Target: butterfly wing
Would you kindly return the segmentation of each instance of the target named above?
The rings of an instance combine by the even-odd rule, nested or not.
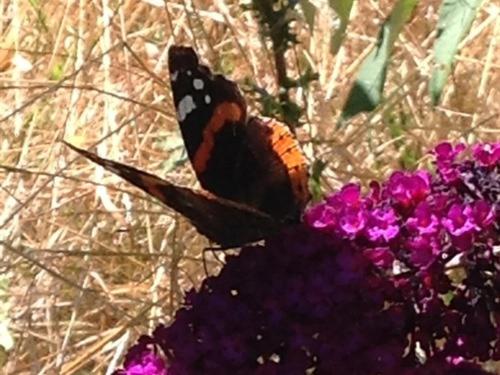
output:
[[[212,241],[226,248],[236,247],[263,239],[279,229],[280,224],[270,216],[245,205],[214,196],[208,193],[178,186],[151,174],[121,163],[102,158],[93,153],[83,150],[65,142],[68,147],[134,185],[186,217],[196,228],[202,234]]]
[[[172,91],[179,124],[192,165],[203,188],[221,197],[249,205],[265,212],[279,221],[297,221],[310,197],[307,187],[308,176],[306,162],[295,139],[286,126],[275,121],[247,117],[245,101],[236,83],[227,79],[221,75],[213,75],[209,68],[199,63],[199,59],[191,47],[173,46],[169,50],[169,67]]]
[[[307,187],[307,165],[295,139],[287,127],[274,121],[255,118],[248,119],[246,103],[236,84],[222,76],[212,74],[209,68],[199,63],[198,57],[191,47],[173,46],[169,50],[169,67],[172,90],[179,125],[190,160],[202,187],[212,194],[180,187],[153,175],[129,166],[102,158],[94,154],[67,144],[72,149],[128,181],[188,218],[199,231],[213,241],[225,247],[238,246],[264,238],[276,231],[284,222],[297,221],[310,197]]]
[[[173,46],[169,50],[169,66],[171,87],[179,125],[191,163],[201,185],[205,189],[221,197],[242,202],[237,189],[245,183],[239,179],[239,165],[244,152],[246,117],[246,103],[236,84],[221,75],[213,75],[208,67],[200,64],[197,55],[191,47]]]
[[[261,192],[253,194],[257,197],[256,207],[260,210],[267,213],[276,218],[286,222],[295,222],[300,220],[300,216],[311,197],[308,185],[309,176],[307,161],[301,150],[297,141],[287,126],[273,119],[267,119],[255,117],[248,120],[246,131],[246,145],[255,159],[251,162],[261,171],[258,186]]]

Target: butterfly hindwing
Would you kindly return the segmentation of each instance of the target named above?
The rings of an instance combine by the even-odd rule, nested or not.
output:
[[[257,186],[261,188],[261,194],[258,200],[258,208],[285,222],[295,222],[300,220],[300,216],[311,197],[308,187],[308,167],[306,159],[300,149],[297,141],[290,131],[287,126],[272,119],[254,117],[249,119],[247,127],[246,145],[255,157],[251,164],[262,171],[259,177]]]

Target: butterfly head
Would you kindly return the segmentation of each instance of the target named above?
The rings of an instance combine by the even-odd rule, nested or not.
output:
[[[194,51],[191,47],[179,46],[173,46],[169,48],[168,63],[171,81],[173,82],[177,81],[179,74],[185,74],[189,76],[194,72],[200,67],[198,57]]]

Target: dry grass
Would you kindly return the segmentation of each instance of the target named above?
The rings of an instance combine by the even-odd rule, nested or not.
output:
[[[0,249],[2,271],[9,284],[3,288],[3,304],[9,308],[10,329],[16,340],[3,371],[10,374],[103,373],[139,335],[160,322],[168,322],[179,305],[184,291],[199,284],[205,275],[200,255],[206,243],[186,222],[115,177],[77,156],[59,142],[62,138],[86,148],[96,146],[100,154],[168,177],[181,185],[196,184],[188,162],[174,169],[168,166],[180,156],[172,147],[180,140],[169,91],[166,52],[171,43],[194,44],[205,60],[239,80],[249,77],[270,90],[276,89],[270,55],[258,33],[257,21],[248,13],[243,13],[237,2],[201,1],[182,3],[129,0],[114,2],[0,0],[0,148]],[[378,112],[355,119],[346,129],[336,130],[334,125],[361,60],[365,56],[393,1],[361,1],[354,12],[345,43],[336,57],[330,55],[328,45],[332,15],[324,4],[312,36],[301,23],[296,26],[302,43],[288,55],[292,73],[304,68],[295,63],[309,61],[320,76],[306,96],[308,124],[298,133],[309,158],[328,162],[323,181],[326,191],[352,180],[370,181],[404,165],[426,165],[425,152],[442,139],[470,141],[500,139],[500,98],[499,7],[494,0],[484,2],[463,47],[439,108],[430,107],[427,84],[432,64],[431,55],[439,0],[421,2],[416,15],[400,37],[388,78],[386,103]],[[209,263],[215,271],[219,264],[212,258]]]

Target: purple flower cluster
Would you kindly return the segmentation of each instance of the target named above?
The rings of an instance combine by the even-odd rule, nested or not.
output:
[[[303,374],[308,372],[316,374],[487,374],[479,365],[489,360],[500,361],[500,144],[483,144],[472,148],[472,158],[460,160],[467,150],[465,146],[442,143],[434,151],[436,172],[395,172],[384,184],[372,183],[364,195],[358,185],[350,184],[306,212],[304,224],[283,231],[263,245],[244,248],[238,256],[228,257],[227,263],[219,275],[205,280],[199,291],[190,291],[171,326],[158,326],[151,336],[144,336],[129,352],[121,374]]]
[[[124,368],[115,372],[115,375],[167,375],[170,373],[167,369],[165,358],[160,354],[154,340],[147,336],[143,336],[139,339],[137,344],[129,348],[127,355],[124,362]]]

